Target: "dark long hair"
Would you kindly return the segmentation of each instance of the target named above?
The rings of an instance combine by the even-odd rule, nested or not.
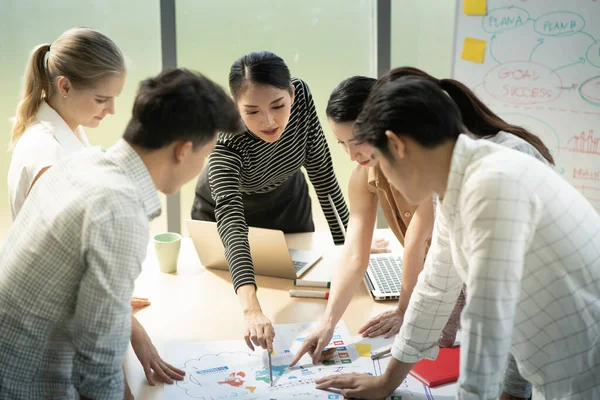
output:
[[[326,109],[326,114],[328,118],[337,123],[353,122],[356,120],[368,98],[377,79],[363,76],[353,76],[342,81],[332,92],[329,98]]]
[[[409,76],[424,78],[434,83],[443,89],[454,101],[460,111],[463,123],[469,131],[479,138],[489,138],[494,136],[501,131],[507,132],[519,137],[530,144],[547,160],[554,165],[554,160],[549,150],[540,138],[522,127],[508,123],[501,118],[490,109],[477,97],[473,91],[459,81],[452,79],[443,79],[439,80],[425,72],[419,69],[412,67],[400,67],[391,70],[380,78],[375,85],[373,90],[397,79]]]
[[[247,88],[247,83],[252,83],[273,86],[279,89],[288,90],[291,94],[292,90],[291,75],[289,69],[282,58],[271,52],[265,51],[258,51],[249,53],[239,58],[232,64],[229,75],[229,85],[232,96],[237,99]]]
[[[463,130],[463,125],[460,112],[456,104],[437,84],[426,78],[412,76],[402,78],[374,88],[355,124],[355,139],[358,143],[367,142],[380,150],[384,155],[389,156],[388,139],[385,133],[388,130],[408,136],[425,148],[434,148],[449,140],[456,139]]]

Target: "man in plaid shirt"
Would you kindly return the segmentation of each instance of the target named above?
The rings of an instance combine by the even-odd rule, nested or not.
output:
[[[142,82],[134,103],[133,114],[121,141],[107,151],[96,148],[80,151],[51,168],[33,188],[12,227],[0,252],[0,399],[74,398],[77,391],[83,399],[122,399],[124,388],[122,365],[130,335],[131,317],[130,298],[145,255],[149,237],[148,221],[161,213],[158,191],[167,194],[175,194],[182,185],[198,175],[206,157],[214,148],[218,131],[239,132],[239,116],[233,102],[221,88],[203,76],[186,70],[177,69],[166,71]],[[55,347],[52,358],[47,354],[49,340]]]

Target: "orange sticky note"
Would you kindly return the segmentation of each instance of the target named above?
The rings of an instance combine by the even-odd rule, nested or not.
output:
[[[487,0],[464,0],[463,7],[463,13],[467,15],[486,15],[487,11]]]
[[[486,41],[484,40],[466,37],[464,41],[461,57],[462,59],[478,63],[483,63],[485,54],[486,46]]]

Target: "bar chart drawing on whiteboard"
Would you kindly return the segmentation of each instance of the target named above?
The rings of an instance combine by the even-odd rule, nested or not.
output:
[[[600,136],[596,137],[593,130],[586,131],[582,131],[579,135],[575,135],[569,140],[567,149],[572,152],[576,152],[588,154],[593,154],[600,155]]]

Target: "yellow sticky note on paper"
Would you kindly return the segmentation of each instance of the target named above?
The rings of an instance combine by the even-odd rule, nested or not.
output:
[[[487,11],[487,0],[464,0],[463,5],[463,13],[467,15],[486,15]]]
[[[466,37],[464,41],[461,57],[462,59],[478,63],[483,63],[486,49],[487,42],[484,40]]]
[[[371,344],[365,344],[357,343],[355,345],[360,356],[363,357],[370,357],[371,355]]]

